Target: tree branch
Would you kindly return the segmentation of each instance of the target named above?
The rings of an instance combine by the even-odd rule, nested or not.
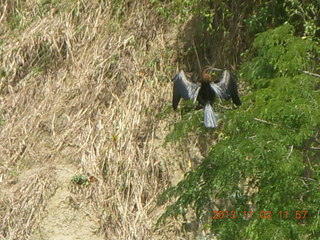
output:
[[[320,78],[320,75],[318,74],[313,73],[306,71],[301,71],[304,73],[308,75]]]
[[[320,150],[320,147],[310,147],[311,150]]]
[[[201,66],[198,54],[194,39],[193,37],[193,45],[195,52],[196,56],[199,69],[199,72],[201,76]]]
[[[278,124],[272,123],[258,118],[254,118],[254,120],[262,123],[275,126],[280,126]]]

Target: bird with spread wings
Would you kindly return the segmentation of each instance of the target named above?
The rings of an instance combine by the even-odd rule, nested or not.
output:
[[[214,111],[212,106],[216,98],[227,100],[232,99],[233,103],[240,107],[241,103],[239,96],[237,83],[236,76],[232,74],[227,70],[222,70],[215,68],[205,68],[201,73],[200,77],[197,79],[197,83],[191,82],[186,76],[183,70],[177,73],[172,80],[173,80],[173,96],[172,107],[176,110],[179,102],[181,98],[187,100],[198,101],[200,105],[204,106],[204,123],[205,127],[210,128],[215,128],[218,126],[217,119],[217,115]],[[216,82],[212,82],[212,76],[206,72],[211,71],[221,71],[222,73],[220,79]]]

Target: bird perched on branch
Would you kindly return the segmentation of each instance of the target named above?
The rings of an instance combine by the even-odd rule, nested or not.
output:
[[[217,114],[213,111],[212,105],[217,97],[221,99],[228,100],[231,98],[234,104],[240,107],[241,103],[239,96],[237,84],[236,80],[236,76],[232,74],[227,70],[223,70],[209,67],[202,70],[200,75],[197,80],[197,83],[191,82],[186,76],[183,70],[177,73],[172,80],[174,85],[173,88],[173,96],[172,107],[176,110],[179,102],[181,98],[188,100],[198,101],[200,105],[204,106],[204,123],[205,127],[210,128],[215,128],[218,126],[217,121]],[[214,82],[212,81],[212,77],[207,71],[218,71],[223,72],[219,80]]]

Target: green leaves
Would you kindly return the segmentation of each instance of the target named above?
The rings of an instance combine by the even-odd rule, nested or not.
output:
[[[165,143],[178,141],[187,138],[190,133],[193,132],[202,133],[204,132],[203,117],[204,114],[202,109],[200,110],[195,111],[195,104],[191,101],[183,101],[183,103],[179,105],[179,110],[181,113],[181,120],[179,121],[174,122],[172,125],[173,128],[171,132],[166,136],[165,141]]]
[[[259,218],[249,219],[238,218],[233,220],[227,219],[209,220],[212,232],[220,239],[315,239],[319,236],[315,229],[319,229],[319,215],[314,214],[308,218],[298,220],[294,218],[282,219],[276,214],[280,211],[289,211],[293,216],[296,211],[309,211],[314,213],[320,204],[319,189],[320,176],[319,165],[319,154],[315,154],[311,146],[319,146],[320,113],[319,109],[320,97],[317,87],[320,79],[303,74],[299,71],[314,65],[309,55],[317,52],[315,44],[310,41],[293,35],[294,30],[292,26],[286,24],[275,29],[258,34],[254,42],[252,54],[241,67],[242,75],[252,91],[242,98],[244,105],[239,109],[225,112],[226,117],[222,127],[224,138],[217,141],[208,155],[196,169],[188,173],[186,178],[163,195],[171,199],[177,199],[163,216],[162,220],[170,216],[176,216],[182,213],[189,205],[194,208],[199,218],[206,216],[213,206],[217,207],[222,211],[235,211],[240,214],[251,209],[255,212],[272,212],[272,219]],[[196,123],[189,123],[188,130],[194,128]],[[176,128],[176,134],[183,132],[181,128]],[[183,117],[182,122],[186,123],[189,119]],[[216,202],[226,202],[220,205]],[[233,229],[232,233],[228,230]]]
[[[243,64],[242,69],[245,78],[252,83],[257,79],[287,76],[294,76],[311,65],[312,61],[307,55],[316,51],[316,45],[309,40],[300,38],[293,35],[294,30],[292,25],[286,24],[275,29],[268,30],[262,33],[259,33],[253,43],[254,50],[254,57],[248,62]]]
[[[88,177],[83,175],[76,175],[72,177],[71,182],[78,185],[82,185],[86,186],[90,184]]]

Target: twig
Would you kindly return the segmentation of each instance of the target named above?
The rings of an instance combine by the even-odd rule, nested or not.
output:
[[[286,160],[288,160],[290,157],[292,153],[293,149],[293,145],[291,145],[289,153]]]
[[[320,78],[320,75],[318,74],[313,73],[306,71],[302,71],[302,72],[311,76],[317,77]]]
[[[254,120],[262,123],[269,124],[267,125],[280,126],[278,124],[272,123],[258,118],[254,118]]]
[[[199,69],[200,75],[201,73],[201,66],[198,54],[194,39],[193,37],[193,48],[194,46],[196,56]]]
[[[212,67],[208,67],[208,70],[213,71],[223,72],[223,69]]]

